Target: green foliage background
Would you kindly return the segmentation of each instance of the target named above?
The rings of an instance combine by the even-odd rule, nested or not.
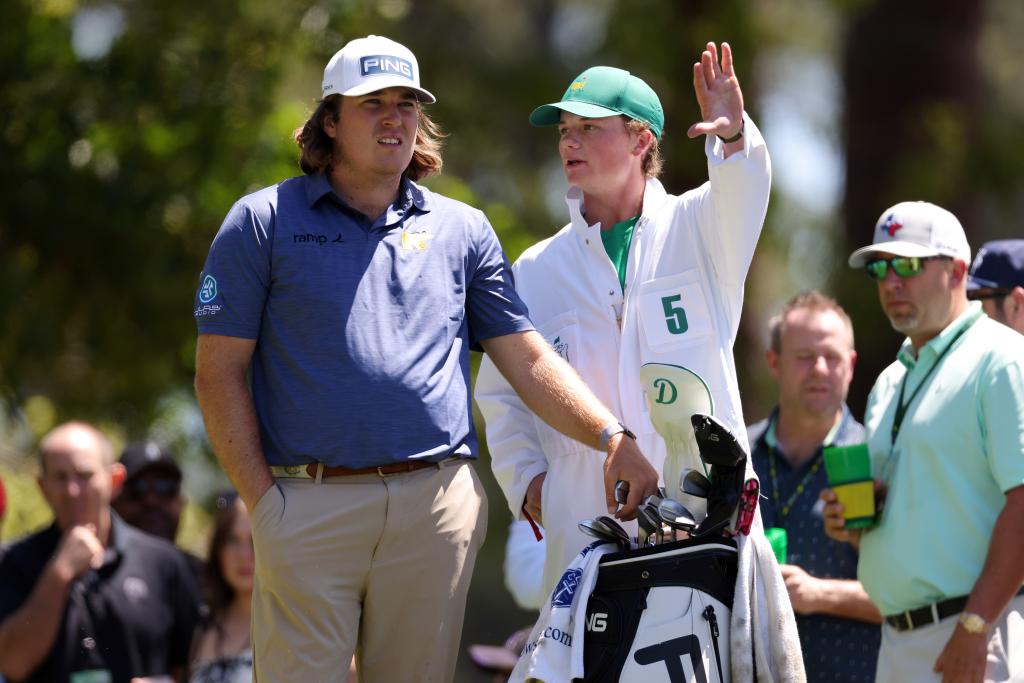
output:
[[[101,424],[119,444],[148,435],[173,445],[181,455],[192,499],[181,541],[195,550],[203,547],[208,496],[226,483],[214,467],[191,395],[195,333],[191,312],[192,295],[209,243],[234,199],[298,172],[291,133],[315,106],[323,64],[346,40],[376,32],[406,43],[419,57],[424,84],[440,97],[431,114],[449,131],[443,175],[430,182],[435,189],[485,209],[511,259],[565,221],[553,131],[531,129],[525,119],[532,107],[558,98],[572,76],[595,62],[620,66],[643,76],[659,93],[667,113],[665,185],[678,193],[707,179],[701,141],[686,140],[685,129],[697,118],[690,68],[707,40],[732,42],[749,111],[765,130],[780,182],[787,167],[813,162],[796,143],[785,156],[760,117],[772,97],[819,87],[784,67],[792,62],[819,64],[836,80],[837,117],[818,119],[812,105],[797,103],[841,160],[840,195],[824,208],[810,208],[778,181],[749,282],[746,311],[736,352],[747,419],[763,417],[774,400],[762,363],[764,321],[782,302],[802,287],[819,286],[838,296],[854,317],[861,356],[851,407],[860,414],[866,389],[899,342],[878,312],[873,290],[843,265],[849,248],[865,241],[878,212],[899,199],[924,198],[957,209],[975,246],[995,236],[1019,236],[1024,103],[1019,35],[1024,12],[1013,0],[970,3],[891,0],[723,2],[688,0],[319,0],[174,0],[170,2],[47,0],[6,0],[0,7],[0,423],[0,471],[7,482],[10,512],[0,531],[6,540],[45,522],[47,515],[35,491],[30,454],[39,435],[61,420],[80,417]],[[509,513],[489,473],[484,452],[479,468],[490,493],[490,537],[477,565],[464,641],[498,642],[530,617],[513,607],[501,584],[501,558]],[[116,27],[108,50],[75,51],[90,21]],[[479,679],[463,661],[458,680]]]

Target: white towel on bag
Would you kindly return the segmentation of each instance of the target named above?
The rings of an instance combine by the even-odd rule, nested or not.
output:
[[[596,541],[584,548],[570,564],[542,608],[538,620],[530,634],[525,647],[509,679],[510,683],[523,683],[527,681],[539,681],[543,683],[566,683],[574,678],[582,678],[584,674],[583,645],[587,603],[596,583],[599,562],[602,555],[618,550],[616,544]]]
[[[730,625],[731,647],[731,680],[735,683],[804,683],[806,678],[793,609],[773,551],[763,532],[759,516],[750,534],[738,537],[738,572]]]

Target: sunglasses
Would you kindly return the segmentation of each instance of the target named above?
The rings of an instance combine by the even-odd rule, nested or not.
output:
[[[897,276],[904,278],[916,276],[923,271],[925,262],[931,260],[950,260],[948,256],[932,256],[928,257],[896,257],[888,259],[879,258],[870,260],[864,266],[869,277],[877,282],[885,279],[887,271],[890,267]]]
[[[125,484],[124,493],[133,498],[140,499],[151,493],[157,496],[165,498],[170,498],[178,495],[180,491],[180,483],[173,479],[141,479],[143,480],[132,481]]]

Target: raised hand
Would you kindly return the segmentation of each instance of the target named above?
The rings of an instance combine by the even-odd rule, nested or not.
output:
[[[693,64],[695,94],[701,111],[702,121],[691,125],[687,132],[688,137],[694,138],[700,135],[711,134],[727,139],[735,136],[742,130],[744,105],[741,88],[734,71],[731,48],[728,43],[722,43],[720,61],[715,43],[709,42],[698,63]]]

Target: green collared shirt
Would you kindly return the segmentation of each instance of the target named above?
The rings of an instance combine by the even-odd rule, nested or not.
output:
[[[908,339],[901,346],[897,360],[880,375],[869,396],[865,419],[874,477],[886,480],[890,489],[880,525],[864,534],[861,542],[858,576],[873,601],[886,616],[969,593],[982,570],[996,519],[1005,504],[1005,492],[1024,483],[1024,336],[984,316],[979,303],[971,303],[969,309],[915,354]],[[907,408],[903,424],[893,444],[892,429],[901,382],[907,379],[903,399],[906,404],[923,379],[926,383]],[[929,377],[928,372],[937,360],[939,364]]]

